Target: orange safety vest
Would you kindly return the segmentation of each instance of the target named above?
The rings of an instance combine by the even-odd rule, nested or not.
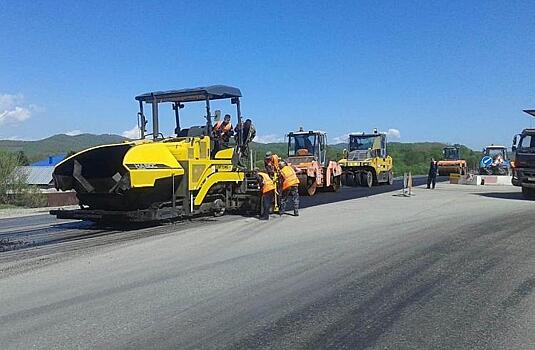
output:
[[[283,181],[282,188],[283,191],[293,186],[295,186],[299,184],[300,183],[298,178],[294,170],[291,166],[285,165],[280,171],[281,176]]]
[[[263,179],[262,189],[262,193],[267,193],[267,192],[275,190],[275,186],[276,188],[274,181],[270,178],[268,174],[263,172],[258,172],[258,173]]]
[[[219,131],[221,128],[223,133],[228,133],[232,128],[232,126],[230,122],[228,123],[223,127],[223,121],[219,121],[215,124],[214,129],[214,130]]]
[[[280,170],[279,157],[275,154],[274,154],[268,159],[267,163],[272,165],[274,169],[275,172],[277,172]]]

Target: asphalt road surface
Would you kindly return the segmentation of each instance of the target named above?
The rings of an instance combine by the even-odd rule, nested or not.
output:
[[[191,221],[175,223],[171,226],[146,227],[117,225],[110,227],[101,227],[88,222],[73,220],[59,220],[48,214],[38,214],[4,219],[0,219],[0,253],[2,252],[26,249],[25,254],[34,256],[47,255],[52,251],[57,252],[57,246],[48,247],[60,243],[64,243],[62,250],[66,251],[114,242],[135,239],[146,236],[172,232],[179,230],[187,229],[200,224],[217,223],[240,218],[239,216],[230,216],[216,220],[206,217],[196,218]],[[391,186],[378,186],[370,189],[362,187],[346,187],[338,193],[326,193],[318,192],[314,197],[301,197],[301,207],[305,208],[313,206],[371,196],[395,190],[401,190],[402,182],[398,180]],[[18,258],[20,253],[0,255],[0,261],[13,257]],[[416,177],[414,181],[415,186],[426,182],[424,177]],[[103,239],[95,240],[94,238],[107,236]],[[42,248],[28,251],[27,248]],[[438,180],[443,181],[447,178],[443,177]]]
[[[535,202],[522,200],[518,189],[510,187],[477,188],[440,183],[435,191],[416,188],[414,197],[403,198],[381,186],[372,194],[361,188],[335,194],[323,193],[315,199],[304,199],[300,217],[284,216],[263,223],[254,218],[228,217],[132,230],[100,231],[84,223],[68,222],[47,224],[48,217],[28,219],[29,226],[43,225],[34,233],[58,236],[58,240],[42,239],[44,243],[24,245],[0,254],[0,349],[40,348],[166,348],[170,349],[235,348],[448,349],[534,349],[535,338]],[[25,231],[16,219],[9,222],[0,221],[0,237]],[[318,205],[330,194],[333,203]],[[348,198],[350,191],[359,199]],[[68,239],[70,231],[77,239]]]

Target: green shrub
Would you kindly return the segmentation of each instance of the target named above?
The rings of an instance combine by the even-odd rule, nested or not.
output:
[[[38,188],[27,185],[27,174],[22,171],[18,168],[24,160],[18,154],[0,151],[0,204],[31,207],[36,207],[46,205],[46,195],[41,193]]]

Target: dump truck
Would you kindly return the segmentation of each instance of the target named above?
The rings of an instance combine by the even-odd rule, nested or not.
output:
[[[393,184],[393,160],[387,151],[387,137],[386,133],[381,133],[374,129],[372,133],[349,133],[349,139],[348,148],[343,151],[344,159],[338,160],[343,172],[342,180],[344,185],[355,186],[359,185],[369,187],[383,183],[389,185]]]
[[[337,162],[328,159],[327,154],[327,136],[325,132],[319,131],[305,131],[301,127],[299,131],[291,132],[287,135],[288,143],[288,150],[286,162],[294,167],[300,182],[299,189],[300,193],[304,195],[313,196],[318,189],[329,191],[338,192],[341,186],[341,178],[342,170]]]
[[[239,152],[243,141],[239,136],[236,145],[218,150],[213,136],[211,101],[224,100],[235,106],[238,126],[242,125],[240,106],[241,91],[235,87],[220,85],[187,89],[149,92],[135,97],[139,105],[138,122],[141,139],[90,148],[67,158],[56,166],[53,172],[53,179],[56,189],[64,191],[75,190],[81,209],[67,210],[52,210],[51,214],[61,218],[89,220],[99,222],[113,221],[130,222],[148,222],[181,218],[206,213],[218,216],[228,211],[257,211],[259,207],[259,182],[255,174],[239,164]],[[182,109],[193,104],[201,104],[200,109],[205,111],[205,124],[186,128],[181,125],[180,113]],[[165,112],[174,117],[175,126],[172,136],[165,136],[160,128],[159,114]],[[152,131],[148,134],[147,125],[149,121],[145,114],[146,109],[150,110]]]
[[[511,169],[510,162],[508,156],[507,148],[503,146],[495,145],[491,145],[483,148],[483,155],[480,161],[479,173],[483,175],[511,175]]]
[[[460,154],[460,148],[455,146],[447,146],[443,148],[443,156],[442,160],[438,161],[438,174],[441,175],[459,174],[463,175],[467,173],[467,164],[466,160],[461,159]]]
[[[512,150],[514,154],[514,160],[512,163],[513,174],[512,179],[512,185],[522,187],[523,196],[528,199],[535,199],[535,129],[530,128],[528,129],[524,129],[521,133],[514,136],[513,141]],[[535,116],[535,110],[524,110],[524,112],[532,116]]]

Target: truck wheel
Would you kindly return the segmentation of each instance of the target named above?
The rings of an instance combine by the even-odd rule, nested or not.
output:
[[[361,184],[366,187],[371,188],[373,184],[373,174],[371,171],[367,171],[362,173]]]
[[[535,189],[524,187],[522,187],[522,193],[524,198],[527,199],[535,199]]]
[[[388,185],[392,185],[394,181],[393,173],[394,172],[390,171],[388,173]]]

